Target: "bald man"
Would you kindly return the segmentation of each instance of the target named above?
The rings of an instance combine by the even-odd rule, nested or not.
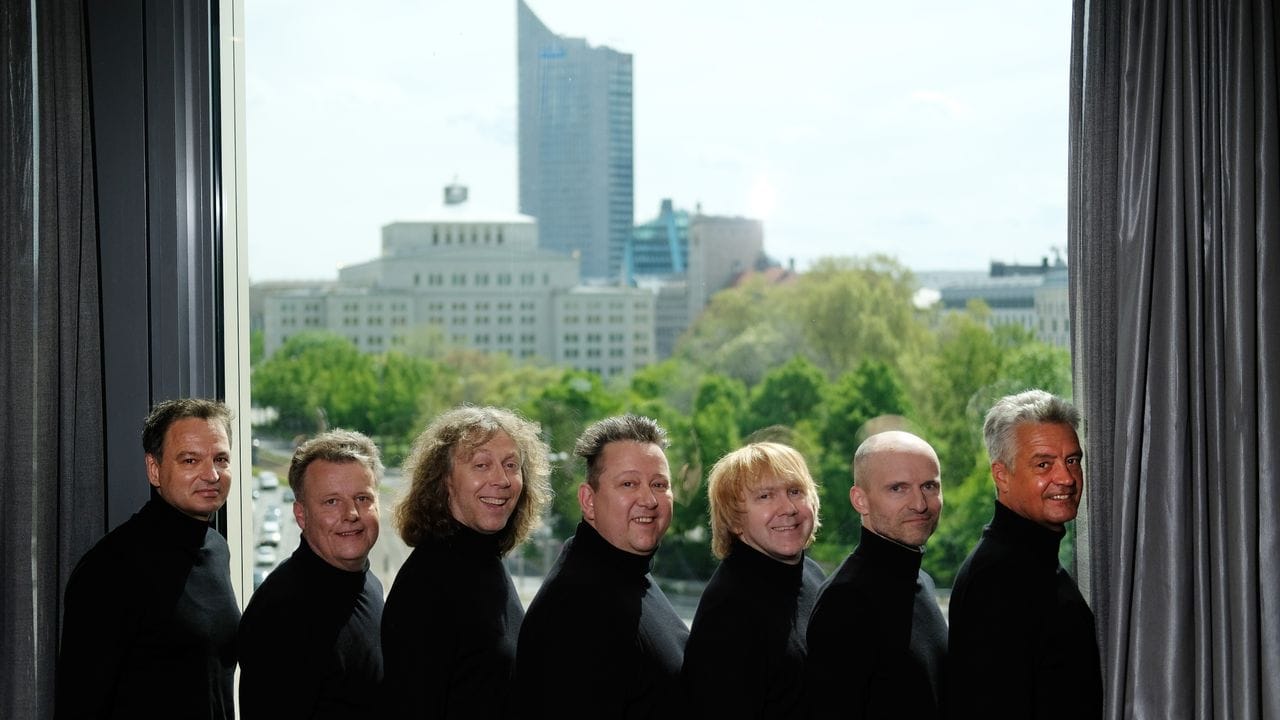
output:
[[[920,567],[925,544],[936,529],[943,503],[939,461],[933,448],[921,438],[907,432],[891,431],[870,436],[855,452],[850,502],[863,520],[859,545],[823,586],[809,622],[807,634],[806,684],[814,717],[931,719],[941,717],[942,670],[947,649],[947,625],[938,607],[933,580]]]

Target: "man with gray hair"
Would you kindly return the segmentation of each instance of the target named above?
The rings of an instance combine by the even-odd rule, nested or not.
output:
[[[1077,435],[1080,414],[1071,404],[1039,389],[1001,398],[986,415],[984,434],[997,493],[994,517],[957,574],[950,602],[950,656],[946,707],[951,718],[1100,718],[1102,713],[1102,681],[1093,614],[1070,576],[1057,561],[1066,523],[1075,518],[1083,489],[1082,452]]]
[[[250,600],[240,624],[240,709],[242,718],[369,716],[373,711],[383,673],[380,634],[383,600],[382,584],[369,569],[368,555],[379,535],[378,485],[383,469],[377,447],[367,436],[354,431],[334,430],[320,435],[296,448],[289,470],[289,483],[296,496],[292,511],[302,534],[298,549],[268,576]]]

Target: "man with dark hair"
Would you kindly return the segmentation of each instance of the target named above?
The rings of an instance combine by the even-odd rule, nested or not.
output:
[[[520,632],[517,653],[518,690],[512,707],[531,716],[608,718],[657,717],[681,714],[680,670],[688,630],[650,574],[652,558],[671,521],[673,506],[670,472],[664,450],[667,443],[665,431],[650,418],[628,415],[604,419],[590,426],[578,440],[574,453],[587,461],[587,480],[579,487],[578,498],[583,517],[529,607]],[[564,681],[566,671],[574,677],[568,704]]]
[[[230,410],[220,402],[200,399],[180,399],[157,403],[147,418],[142,438],[147,476],[155,494],[141,510],[91,548],[74,568],[66,589],[55,710],[57,718],[102,717],[138,718],[145,717],[232,718],[237,623],[240,615],[231,584],[227,542],[209,523],[211,516],[225,503],[232,482],[230,442],[232,431]]]
[[[947,701],[948,714],[955,718],[1099,718],[1102,714],[1102,681],[1093,614],[1072,579],[1057,561],[1065,524],[1075,518],[1084,487],[1082,452],[1076,432],[1080,414],[1069,403],[1039,389],[1001,398],[989,411],[984,424],[984,434],[997,493],[994,517],[957,574],[950,602],[950,653]]]
[[[249,602],[240,624],[240,707],[243,719],[261,718],[366,717],[373,712],[383,671],[379,632],[383,606],[383,588],[369,568],[368,555],[379,535],[378,484],[383,468],[377,446],[362,433],[338,429],[321,434],[296,448],[289,470],[289,485],[296,495],[292,510],[302,534],[298,549],[266,578]]]
[[[920,568],[925,545],[937,526],[943,505],[940,465],[934,449],[920,437],[900,430],[871,435],[856,449],[850,501],[862,520],[860,543],[824,585],[808,624],[807,680],[814,717],[933,720],[942,716],[943,670],[947,648],[947,626],[938,605],[933,579]]]

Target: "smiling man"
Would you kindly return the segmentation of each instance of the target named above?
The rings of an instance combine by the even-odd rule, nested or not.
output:
[[[579,488],[578,499],[583,518],[530,605],[520,633],[517,656],[519,710],[530,717],[633,718],[679,716],[682,711],[679,676],[688,630],[650,574],[653,555],[672,520],[673,502],[670,473],[665,453],[666,433],[654,420],[633,415],[606,418],[588,427],[576,442],[575,453],[586,461],[587,479]],[[566,692],[565,677],[572,677],[572,689]]]
[[[234,716],[233,686],[239,613],[230,579],[228,544],[210,524],[210,518],[225,502],[231,486],[231,412],[223,403],[204,399],[178,399],[156,403],[146,420],[142,436],[146,472],[154,494],[137,514],[101,539],[77,564],[66,587],[62,642],[59,658],[55,718],[140,717],[229,718]]]
[[[1101,717],[1103,700],[1100,664],[1093,615],[1072,579],[1057,561],[1065,524],[1075,518],[1084,487],[1081,450],[1076,431],[1080,414],[1069,403],[1039,389],[1000,399],[987,414],[983,431],[997,493],[994,517],[958,572],[950,602],[950,652],[947,703],[951,717],[1088,719]]]
[[[713,552],[722,561],[704,589],[692,624],[681,674],[691,706],[690,717],[782,718],[803,716],[805,630],[824,575],[818,563],[804,555],[818,530],[819,493],[802,456],[787,445],[759,441],[724,455],[710,471],[708,489]]]
[[[859,545],[824,585],[808,625],[807,683],[814,717],[931,719],[941,717],[943,670],[947,648],[947,627],[937,602],[935,586],[930,576],[921,569],[924,547],[937,526],[943,504],[940,465],[934,449],[922,439],[908,432],[890,431],[869,436],[855,452],[850,502],[863,521]]]
[[[383,607],[383,588],[369,568],[368,556],[379,535],[378,484],[383,470],[377,446],[358,431],[332,430],[307,441],[295,450],[289,471],[289,484],[295,493],[294,516],[302,534],[298,549],[268,576],[250,600],[240,624],[240,706],[242,718],[364,717],[372,714],[383,672],[379,631]]]
[[[550,497],[548,454],[538,425],[505,408],[463,405],[442,413],[420,434],[402,468],[409,487],[395,510],[396,525],[405,544],[414,548],[397,573],[389,593],[381,631],[386,672],[378,718],[503,718],[514,677],[517,640],[525,610],[503,559],[535,529]]]

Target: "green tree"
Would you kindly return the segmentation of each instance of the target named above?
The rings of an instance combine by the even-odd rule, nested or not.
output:
[[[989,313],[984,303],[970,306],[969,312],[946,315],[938,334],[937,351],[928,364],[927,438],[939,453],[944,478],[969,476],[974,467],[975,449],[981,447],[981,422],[989,404],[991,391],[999,376],[1003,353],[987,323]]]
[[[995,487],[990,475],[985,450],[979,450],[975,454],[970,475],[960,478],[943,477],[943,494],[944,504],[938,528],[928,544],[922,566],[933,578],[939,587],[950,587],[962,562],[976,544],[986,523],[990,521],[994,510]]]
[[[377,387],[372,357],[362,353],[345,338],[327,331],[294,335],[275,353],[252,371],[252,392],[255,405],[275,408],[278,416],[272,427],[278,432],[309,435],[329,427],[343,427],[372,433],[369,409]]]
[[[885,416],[906,416],[910,413],[905,388],[889,364],[876,360],[865,360],[853,371],[845,374],[829,389],[819,437],[824,447],[846,464],[850,461],[854,452],[866,435],[866,424],[874,418]]]
[[[257,366],[260,361],[264,358],[265,352],[265,331],[260,329],[250,331],[250,364],[251,368]]]
[[[803,356],[797,355],[786,363],[766,374],[762,382],[753,389],[741,429],[744,435],[772,425],[795,427],[801,420],[814,419],[819,410],[826,387],[826,379],[821,370]]]
[[[597,420],[621,412],[622,400],[606,390],[599,376],[585,371],[565,370],[557,382],[544,387],[532,402],[531,418],[541,423],[543,434],[556,460],[553,464],[551,482],[555,493],[552,521],[554,530],[562,537],[570,535],[580,515],[577,497],[578,486],[585,480],[585,471],[572,454],[576,440],[586,426]]]
[[[782,315],[785,322],[801,329],[804,342],[803,349],[832,377],[854,368],[865,358],[895,365],[902,356],[918,351],[927,338],[926,328],[920,320],[913,304],[916,283],[913,274],[893,259],[879,255],[869,258],[831,258],[820,260],[794,284],[786,288]]]

